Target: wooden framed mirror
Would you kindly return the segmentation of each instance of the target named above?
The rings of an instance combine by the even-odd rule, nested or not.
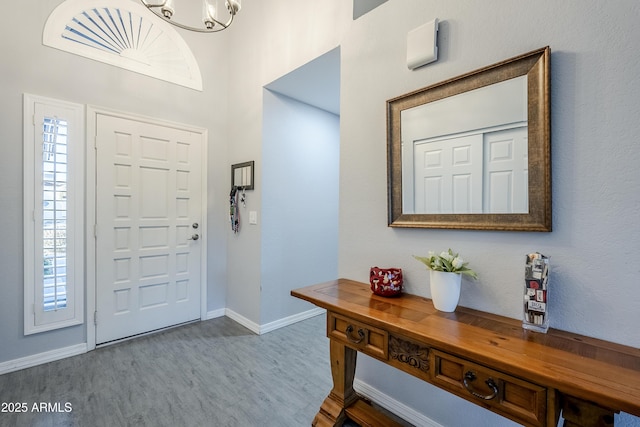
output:
[[[254,190],[254,169],[255,161],[249,161],[248,162],[240,163],[231,165],[231,181],[233,187],[237,187],[244,190]]]
[[[550,48],[545,47],[418,90],[387,101],[388,189],[388,224],[392,227],[534,231],[551,231],[551,153],[550,130]]]

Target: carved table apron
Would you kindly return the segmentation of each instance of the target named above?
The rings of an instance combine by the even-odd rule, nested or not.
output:
[[[357,352],[363,353],[526,426],[556,426],[562,409],[565,427],[595,427],[614,426],[614,412],[623,411],[640,417],[640,350],[588,337],[552,329],[546,334],[523,330],[520,321],[461,307],[452,313],[438,312],[429,299],[405,294],[396,298],[385,298],[372,294],[367,284],[344,279],[293,290],[291,294],[327,310],[327,334],[329,338],[333,387],[313,421],[313,426],[341,426],[348,417],[362,425],[393,426],[398,424],[379,413],[353,390]]]

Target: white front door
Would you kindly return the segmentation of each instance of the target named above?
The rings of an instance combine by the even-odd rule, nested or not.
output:
[[[203,134],[175,127],[98,113],[96,128],[96,225],[96,345],[166,327],[200,318],[201,297],[202,219],[202,193],[201,166]]]

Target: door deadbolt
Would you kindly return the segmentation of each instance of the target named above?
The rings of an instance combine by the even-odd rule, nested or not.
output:
[[[198,229],[199,228],[199,224],[196,222],[195,221],[192,225],[193,230],[194,229]]]

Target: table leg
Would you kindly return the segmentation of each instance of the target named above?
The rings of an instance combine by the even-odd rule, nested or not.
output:
[[[312,422],[312,426],[316,427],[333,426],[342,426],[346,418],[345,409],[357,400],[358,398],[353,388],[353,383],[356,367],[357,352],[341,343],[330,340],[330,349],[331,367],[333,382],[333,388],[330,393],[321,406],[320,410]]]
[[[614,412],[608,409],[599,406],[593,403],[589,402],[569,396],[563,396],[563,408],[562,415],[565,420],[563,427],[614,427]]]

